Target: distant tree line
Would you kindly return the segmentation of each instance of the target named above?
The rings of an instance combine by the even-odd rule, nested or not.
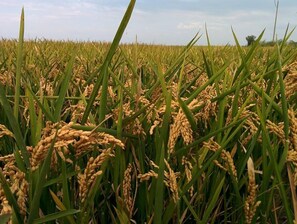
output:
[[[247,45],[248,46],[252,45],[256,40],[256,36],[252,35],[250,35],[246,37]],[[270,41],[262,40],[264,41],[260,41],[260,45],[263,46],[274,46],[276,42],[274,41]],[[290,40],[289,42],[288,40],[286,44],[289,45],[297,47],[297,41]],[[283,40],[281,39],[277,41],[279,44],[282,43]]]

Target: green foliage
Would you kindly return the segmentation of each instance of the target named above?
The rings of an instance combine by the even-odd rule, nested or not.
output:
[[[248,46],[252,45],[255,41],[256,40],[256,36],[252,35],[250,35],[246,37],[247,45]]]

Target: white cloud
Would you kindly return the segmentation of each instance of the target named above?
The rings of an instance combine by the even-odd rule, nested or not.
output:
[[[203,26],[204,25],[199,22],[192,22],[184,23],[182,22],[178,24],[177,27],[179,29],[187,29],[185,30],[189,29],[193,29],[197,30],[202,28]]]

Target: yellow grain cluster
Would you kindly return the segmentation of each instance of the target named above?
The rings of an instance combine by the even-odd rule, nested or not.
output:
[[[225,150],[226,149],[222,149],[220,156],[220,158],[222,161],[222,163],[221,164],[218,160],[214,160],[214,163],[219,167],[227,172],[231,175],[235,177],[236,181],[237,179],[237,171],[235,166],[234,161],[230,152]],[[203,146],[208,149],[215,152],[219,150],[221,148],[219,144],[212,139],[214,138],[210,138],[208,141],[204,142],[203,141]]]
[[[175,173],[172,169],[169,164],[165,159],[164,161],[166,166],[168,170],[168,172],[165,171],[164,174],[165,178],[164,181],[165,185],[169,188],[172,194],[172,195],[173,200],[176,204],[179,198],[178,191],[177,178],[179,174],[180,173]]]
[[[6,71],[1,71],[0,74],[0,82],[3,86],[12,87],[14,86],[14,82],[13,82],[15,75],[12,71],[10,71],[4,70]]]
[[[122,185],[123,191],[124,202],[127,210],[129,213],[130,217],[132,217],[133,210],[134,204],[132,196],[132,188],[131,184],[132,180],[132,175],[133,167],[131,163],[127,166],[127,168],[124,173],[124,177]]]
[[[125,130],[128,132],[132,132],[132,134],[137,135],[141,135],[145,136],[146,134],[142,126],[142,124],[139,118],[140,117],[137,117],[134,119],[125,126]],[[121,109],[122,109],[123,115],[122,119],[124,119],[126,117],[128,117],[133,115],[135,111],[134,109],[130,109],[132,108],[130,100],[129,102],[125,103]],[[119,115],[119,112],[120,108],[116,108],[112,111],[112,115],[114,119],[115,123],[117,123]]]
[[[38,95],[42,94],[40,92],[41,91],[43,92],[42,95],[51,96],[55,95],[54,94],[54,88],[52,83],[47,79],[41,76],[40,79],[40,87],[39,92],[36,93]]]
[[[110,148],[103,150],[100,154],[100,155],[95,158],[94,157],[90,157],[85,168],[83,173],[78,174],[79,192],[79,196],[82,204],[83,203],[84,203],[93,184],[98,176],[100,176],[103,172],[100,168],[103,163],[108,159],[114,156],[113,152],[111,148]]]
[[[259,185],[256,185],[255,173],[254,166],[253,162],[251,158],[249,158],[247,163],[248,173],[248,178],[249,182],[248,187],[248,196],[245,201],[244,208],[246,223],[248,224],[252,223],[252,221],[256,212],[257,207],[259,206],[261,202],[259,201],[257,201],[257,197],[256,193],[258,186]]]
[[[3,189],[1,185],[0,186],[0,215],[8,214],[12,214],[12,207],[10,206],[5,194]]]
[[[202,106],[203,106],[199,111],[199,112],[195,114],[195,117],[204,124],[205,127],[207,127],[211,118],[214,117],[216,117],[217,107],[217,101],[212,102],[211,100],[215,97],[217,96],[216,90],[215,89],[214,85],[215,84],[207,86],[198,96],[197,99],[198,103],[196,103],[195,107]]]
[[[193,140],[193,132],[191,128],[190,124],[182,109],[179,109],[178,113],[177,114],[174,118],[174,120],[173,124],[170,125],[170,129],[168,145],[170,155],[173,152],[175,144],[179,136],[182,136],[183,140],[186,145],[190,144]]]
[[[243,140],[241,141],[244,146],[248,143],[257,132],[259,128],[260,122],[259,116],[254,112],[250,110],[250,107],[255,106],[252,104],[243,109],[242,113],[240,114],[240,118],[246,118],[244,125],[244,127],[246,130],[247,136],[241,135],[244,136]],[[261,141],[260,137],[256,140]]]
[[[284,68],[284,69],[287,74],[284,80],[285,88],[286,99],[287,98],[288,100],[291,96],[296,95],[297,91],[297,63],[296,61],[292,63]]]
[[[294,168],[294,183],[297,187],[297,118],[293,110],[289,108],[288,113],[290,124],[290,142],[289,146],[290,148],[288,152],[287,159],[288,162],[291,162]]]
[[[8,136],[14,138],[14,136],[12,132],[8,129],[7,128],[6,126],[0,124],[0,138],[2,138],[4,136]]]
[[[179,198],[178,191],[177,179],[179,178],[180,174],[179,172],[174,172],[171,167],[167,160],[164,159],[164,162],[166,167],[168,171],[164,170],[164,183],[169,189],[171,193],[173,201],[174,201],[176,204]],[[151,170],[149,172],[142,174],[138,174],[138,176],[137,176],[140,180],[140,182],[147,181],[153,177],[158,179],[158,175],[155,171]],[[151,166],[152,166],[157,169],[159,169],[159,166],[157,165],[152,161],[150,161]]]
[[[78,157],[84,153],[90,151],[94,150],[96,146],[101,145],[116,145],[124,149],[124,145],[122,142],[111,135],[102,132],[98,132],[78,130],[72,128],[73,123],[71,122],[68,124],[62,122],[58,124],[47,123],[47,126],[44,128],[42,138],[38,143],[32,150],[31,161],[31,165],[33,170],[37,169],[44,159],[53,141],[55,140],[54,147],[54,151],[52,159],[52,165],[56,164],[58,155],[64,160],[68,162],[73,162],[66,156],[70,154],[69,145],[72,145],[75,151],[75,156]],[[59,129],[56,128],[59,127]]]
[[[284,122],[281,122],[277,124],[274,123],[269,120],[268,119],[266,123],[267,131],[268,129],[270,133],[274,133],[282,142],[285,142],[284,124]]]
[[[192,179],[192,171],[193,167],[190,161],[184,156],[183,155],[182,161],[182,165],[184,166],[186,178],[187,183],[189,183]],[[194,188],[195,187],[191,186],[188,191],[191,198],[193,196],[194,192]]]
[[[20,213],[24,216],[26,216],[27,208],[26,204],[28,195],[28,187],[29,185],[25,177],[25,174],[17,168],[14,156],[13,154],[5,156],[1,157],[0,158],[0,162],[4,163],[4,165],[1,171],[6,179],[10,187],[11,192],[16,195],[17,202],[20,209]],[[11,205],[9,205],[3,189],[1,185],[0,186],[0,214],[11,214],[12,210]]]
[[[155,171],[151,170],[149,172],[142,174],[138,174],[138,176],[137,176],[140,180],[140,182],[147,181],[153,177],[156,178],[158,177],[158,175]]]

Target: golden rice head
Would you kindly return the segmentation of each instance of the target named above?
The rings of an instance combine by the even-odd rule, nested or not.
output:
[[[124,142],[123,144],[121,140],[120,140],[109,134],[102,132],[91,132],[83,131],[84,135],[80,136],[80,139],[73,144],[74,148],[76,152],[75,156],[78,157],[82,154],[89,151],[93,149],[95,145],[109,145],[113,147],[117,146],[123,149],[125,148]]]
[[[153,124],[150,129],[150,135],[152,135],[155,128],[161,126],[163,122],[163,116],[165,112],[166,108],[166,104],[164,102],[161,107],[157,109],[154,108],[154,112],[155,114],[154,118],[152,118]],[[175,111],[178,110],[180,106],[179,107],[179,103],[174,100],[172,100],[170,105],[173,116],[175,118],[177,113],[173,111]]]
[[[0,183],[0,215],[8,214],[12,214],[12,208],[9,203],[7,199],[3,189]],[[11,218],[10,221],[9,223],[11,223]]]
[[[153,115],[155,111],[155,107],[146,97],[142,95],[143,96],[140,96],[138,100],[143,106],[143,107],[147,107],[146,112],[146,116],[149,123],[152,123],[153,121]]]
[[[296,94],[297,92],[297,63],[296,61],[291,64],[285,67],[284,69],[287,74],[284,80],[285,90],[286,97],[288,100],[291,96]]]
[[[294,111],[293,109],[289,109],[288,112],[289,119],[290,123],[290,134],[291,138],[292,150],[293,150],[297,151],[297,116],[296,116]]]
[[[142,182],[150,180],[152,178],[158,178],[158,175],[155,171],[151,170],[149,172],[142,174],[138,174],[137,178],[139,178],[140,182]]]
[[[23,103],[23,109],[22,116],[23,118],[26,122],[26,126],[29,126],[30,120],[30,116],[29,112],[30,114],[29,107],[29,100],[28,98],[24,98],[22,99]],[[38,103],[34,102],[34,107],[36,113],[37,111],[37,104]]]
[[[11,176],[12,182],[11,191],[16,194],[17,198],[17,202],[20,209],[20,213],[25,216],[27,211],[26,201],[27,203],[29,185],[26,179],[25,180],[25,175],[23,172],[19,171],[15,173],[15,174],[12,178]]]
[[[217,101],[212,102],[211,100],[217,96],[217,93],[214,84],[206,87],[197,97],[198,104],[197,102],[195,106],[195,107],[204,105],[203,106],[195,116],[196,118],[204,123],[204,124],[206,128],[211,118],[214,117],[216,118],[217,110]]]
[[[260,122],[259,116],[255,113],[249,110],[249,107],[246,108],[245,107],[242,113],[241,112],[240,118],[246,118],[245,122],[244,123],[244,127],[246,131],[246,133],[248,133],[249,134],[242,139],[242,144],[245,145],[251,140],[253,136],[257,133]],[[257,141],[261,141],[260,137]]]
[[[94,88],[94,84],[90,84],[86,86],[84,90],[83,95],[86,97],[90,97],[92,93]],[[98,93],[96,97],[96,98],[100,98],[102,91],[102,87],[100,87],[98,91]]]
[[[134,204],[132,196],[132,175],[133,167],[131,163],[128,164],[127,168],[124,173],[124,178],[122,184],[123,192],[124,202],[127,210],[128,210],[130,217],[132,216]]]
[[[181,108],[180,108],[178,113],[177,114],[174,118],[174,120],[173,124],[170,125],[170,129],[168,145],[170,154],[173,152],[174,148],[174,147],[179,136],[182,136],[183,139],[185,144],[187,145],[193,142],[193,132],[191,128],[191,126],[187,118]]]
[[[230,153],[230,152],[227,151],[223,149],[221,153],[221,157],[225,163],[226,165],[224,166],[228,168],[225,169],[227,169],[229,174],[234,176],[237,181],[237,171],[235,166],[234,161]]]
[[[20,213],[25,216],[26,214],[27,208],[26,204],[28,195],[28,183],[26,179],[25,178],[25,173],[21,172],[15,165],[15,161],[14,154],[10,154],[2,157],[0,157],[0,161],[4,163],[4,165],[2,169],[2,172],[10,186],[12,193],[16,194],[17,202],[20,209]],[[4,208],[4,212],[6,212],[6,208],[8,208],[8,203],[5,198],[2,198],[2,211]]]
[[[294,183],[296,187],[297,185],[297,151],[293,150],[289,150],[288,153],[287,158],[287,162],[293,163],[292,164],[294,168]]]
[[[184,166],[186,179],[187,183],[189,183],[192,179],[192,171],[193,167],[190,161],[184,156],[182,158],[182,165]],[[193,197],[194,192],[194,188],[192,185],[188,191],[191,198],[192,197]]]
[[[297,185],[297,118],[293,109],[289,109],[288,112],[289,119],[290,123],[290,144],[289,146],[290,148],[288,152],[287,159],[288,162],[291,162],[294,168],[294,183],[296,187]]]
[[[255,215],[257,207],[259,206],[261,202],[259,201],[257,201],[257,191],[258,185],[256,185],[255,174],[254,166],[253,162],[251,158],[249,158],[248,161],[247,165],[248,167],[248,177],[249,181],[248,188],[248,196],[245,201],[244,207],[244,211],[245,215],[246,223],[250,224],[252,221]]]
[[[184,74],[185,82],[188,83],[192,81],[196,76],[197,75],[196,71],[197,69],[197,65],[194,65],[189,63],[185,65],[184,68]]]
[[[51,82],[43,77],[40,77],[40,90],[38,91],[43,91],[43,94],[47,96],[53,96],[54,94],[54,89],[52,85],[52,82]],[[41,94],[39,93],[41,92],[37,93],[37,94]]]
[[[164,162],[168,171],[164,170],[164,181],[163,179],[164,184],[168,187],[171,193],[172,199],[176,204],[179,199],[178,191],[177,178],[181,177],[179,172],[174,172],[170,166],[167,160],[164,159]],[[139,182],[147,181],[151,179],[152,178],[158,178],[158,174],[155,171],[151,170],[149,172],[142,174],[138,174],[137,178],[141,181]],[[150,161],[150,165],[156,169],[159,169],[159,166],[157,165],[152,161]]]
[[[202,144],[204,145],[202,146],[214,152],[218,151],[220,149],[220,145],[215,141],[214,142],[214,137],[211,137],[208,141],[204,141]]]
[[[49,72],[47,77],[48,77],[49,80],[53,80],[58,76],[60,72],[59,65],[58,63],[55,63]]]
[[[279,122],[281,123],[276,124],[269,120],[267,120],[266,125],[266,126],[269,131],[269,132],[274,134],[284,143],[286,139],[285,140],[284,126],[284,122]]]
[[[82,204],[86,200],[87,196],[92,185],[98,176],[100,176],[103,172],[100,168],[103,163],[108,159],[114,156],[113,152],[111,148],[110,148],[103,150],[100,155],[95,158],[91,157],[89,159],[83,173],[78,174],[79,192],[79,197]]]
[[[2,138],[4,136],[8,136],[14,138],[14,134],[4,125],[0,124],[0,138]]]
[[[51,131],[47,125],[43,131],[43,134],[41,139],[35,147],[33,148],[31,156],[31,165],[33,170],[36,170],[41,163],[45,158],[48,151],[54,139],[55,139],[54,148],[54,153],[60,156],[63,160],[68,162],[72,162],[69,158],[65,158],[70,152],[68,148],[69,145],[72,145],[75,151],[75,156],[78,157],[86,152],[92,151],[96,145],[110,145],[114,146],[116,145],[124,149],[124,144],[113,136],[102,132],[97,132],[78,130],[72,128],[73,123],[66,124],[65,122],[61,122],[58,124],[52,124],[53,129],[52,127]],[[56,126],[61,126],[58,130],[56,136]],[[53,158],[55,161],[55,156]]]
[[[221,164],[218,160],[214,160],[214,163],[219,167],[230,174],[230,175],[234,176],[237,181],[237,171],[235,166],[234,161],[230,152],[223,149],[222,150],[220,156],[220,157],[222,160],[223,164]],[[214,138],[210,138],[208,141],[204,142],[203,141],[203,146],[208,149],[214,152],[218,151],[221,148],[219,144],[212,139]]]
[[[128,132],[132,132],[132,134],[137,135],[141,135],[145,136],[146,134],[142,125],[142,124],[137,116],[136,118],[125,126],[125,130]],[[119,108],[119,107],[113,110],[112,115],[113,116],[115,121],[117,122],[119,114],[119,110],[122,109],[123,111],[123,118],[126,117],[130,117],[134,112],[131,108],[131,106],[130,101],[126,103],[124,103],[122,108]]]
[[[71,105],[64,110],[62,115],[60,116],[62,117],[66,115],[67,114],[69,114],[70,118],[70,121],[76,123],[81,123],[82,119],[85,109],[86,108],[84,104],[80,101],[75,105]],[[89,117],[86,122],[86,124],[87,126],[90,122]]]
[[[0,81],[3,86],[12,87],[10,88],[14,87],[14,83],[13,81],[15,76],[13,72],[11,71],[4,70],[6,71],[1,70],[0,73]]]
[[[196,81],[195,86],[201,86],[205,84],[208,80],[208,76],[207,73],[203,72],[205,73],[202,73]]]
[[[166,166],[168,170],[169,171],[164,173],[165,179],[164,181],[166,186],[169,187],[170,190],[172,194],[172,196],[173,200],[176,204],[179,199],[178,190],[177,179],[178,173],[175,173],[172,169],[169,164],[165,159],[164,161]]]
[[[114,102],[117,100],[117,96],[115,92],[114,91],[112,86],[108,86],[108,90],[107,88],[110,97],[113,103]]]
[[[172,94],[172,98],[175,100],[177,100],[179,96],[178,84],[176,82],[172,82],[170,88]]]

